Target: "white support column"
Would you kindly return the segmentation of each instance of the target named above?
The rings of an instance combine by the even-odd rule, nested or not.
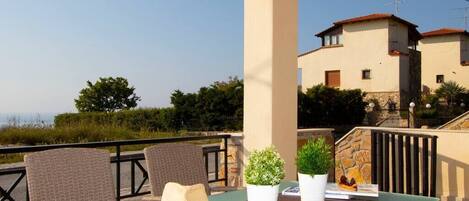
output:
[[[295,161],[297,146],[297,46],[298,24],[298,0],[244,0],[244,7],[244,133],[245,162],[251,150],[263,148],[274,145],[286,162],[286,179],[296,179],[296,173]]]

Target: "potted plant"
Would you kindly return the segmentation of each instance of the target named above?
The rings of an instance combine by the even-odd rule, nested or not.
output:
[[[277,201],[279,190],[279,185],[281,181],[285,176],[284,167],[284,161],[274,147],[270,147],[263,150],[257,151],[252,152],[249,158],[244,174],[247,186],[248,201]]]
[[[319,138],[314,140],[310,140],[298,151],[296,163],[297,164],[301,201],[324,201],[328,175],[328,170],[332,167],[333,163],[331,152],[331,147],[326,143],[324,138]]]

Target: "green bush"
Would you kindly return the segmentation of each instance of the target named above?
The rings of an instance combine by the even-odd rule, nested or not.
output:
[[[203,87],[196,93],[184,93],[178,90],[174,91],[171,95],[171,103],[174,107],[166,108],[153,108],[130,110],[123,110],[115,112],[96,112],[70,113],[57,115],[54,122],[56,127],[65,127],[85,124],[86,125],[91,124],[113,126],[124,127],[134,131],[146,130],[151,131],[167,131],[190,130],[196,131],[217,130],[242,130],[243,120],[243,82],[235,77],[226,82],[216,82],[207,87]]]
[[[313,176],[317,174],[320,175],[327,174],[329,170],[333,164],[333,159],[331,153],[331,148],[326,142],[324,138],[320,138],[316,139],[310,140],[297,152],[297,158],[296,162],[299,173],[306,174]]]
[[[298,90],[298,128],[307,128],[322,125],[359,124],[361,124],[366,114],[365,109],[367,104],[363,100],[365,93],[358,89],[354,90],[341,90],[321,85],[317,85],[306,90],[306,94]]]
[[[175,131],[174,112],[174,108],[154,108],[150,109],[145,109],[127,110],[116,112],[97,112],[75,113],[68,113],[57,115],[54,120],[55,127],[59,128],[70,127],[74,127],[82,125],[90,125],[90,124],[102,126],[126,128],[133,131],[147,130],[148,131]]]
[[[183,130],[202,131],[211,130],[238,131],[243,129],[243,81],[236,78],[232,78],[226,82],[216,82],[207,87],[203,87],[196,93],[184,93],[178,90],[174,91],[171,96],[171,103],[174,107],[166,108],[150,108],[144,109],[126,110],[115,112],[93,112],[60,114],[55,117],[55,126],[59,128],[72,126],[93,124],[127,128],[134,131],[146,130],[149,131],[174,131]],[[308,128],[317,126],[338,125],[345,124],[352,125],[361,124],[366,114],[365,109],[367,103],[363,102],[364,93],[360,90],[341,90],[322,85],[318,85],[308,89],[306,93],[298,91],[298,128]]]
[[[454,104],[458,102],[457,98],[463,94],[467,93],[467,90],[461,85],[453,81],[448,81],[450,82],[444,82],[439,88],[435,90],[435,93],[438,97],[443,98],[445,99],[447,103],[450,107]]]
[[[416,116],[423,119],[429,119],[438,117],[437,109],[428,109],[424,108],[426,109],[417,110],[416,112]]]
[[[284,170],[284,161],[273,147],[270,147],[260,151],[254,151],[250,156],[248,160],[248,164],[245,170],[245,179],[248,184],[257,185],[278,185],[285,175]]]
[[[171,94],[171,102],[174,107],[176,127],[177,129],[196,130],[242,130],[243,122],[243,81],[235,77],[225,82],[216,82],[207,87],[201,87],[197,93],[184,93],[178,90]]]

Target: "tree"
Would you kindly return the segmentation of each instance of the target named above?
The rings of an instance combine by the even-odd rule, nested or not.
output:
[[[361,124],[365,115],[365,109],[366,103],[362,101],[365,95],[360,89],[348,90],[341,90],[325,86],[321,84],[322,85],[317,85],[307,89],[306,94],[298,90],[298,128],[309,128],[321,125],[321,126],[328,125],[353,124]]]
[[[227,81],[215,82],[207,87],[201,87],[197,93],[184,93],[178,90],[173,92],[171,98],[171,102],[174,107],[176,122],[178,122],[178,129],[203,130],[242,130],[243,104],[243,82],[236,77],[231,78]]]
[[[448,106],[452,107],[454,102],[458,101],[455,99],[462,94],[466,93],[466,89],[455,82],[454,81],[450,81],[448,82],[444,82],[439,88],[435,90],[435,93],[438,97],[443,98],[445,99],[448,105]]]
[[[129,86],[127,79],[120,77],[112,78],[114,77],[109,77],[105,78],[100,78],[94,84],[87,80],[87,87],[81,90],[78,99],[75,99],[75,105],[79,112],[113,112],[119,110],[125,110],[133,108],[137,106],[137,102],[141,100],[138,96],[134,93],[135,89],[133,86]]]
[[[190,129],[199,128],[198,121],[198,111],[196,107],[197,99],[197,94],[193,93],[188,93],[186,94],[179,90],[175,90],[171,96],[171,103],[174,107],[174,120],[176,123],[176,130],[185,129]]]

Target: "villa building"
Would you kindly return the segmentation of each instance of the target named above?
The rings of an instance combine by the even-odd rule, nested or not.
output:
[[[337,21],[331,27],[315,35],[322,39],[322,46],[317,49],[298,55],[298,67],[302,69],[302,91],[315,85],[322,84],[343,89],[361,89],[367,93],[367,99],[376,99],[382,108],[407,106],[410,101],[418,97],[420,93],[420,52],[415,49],[422,35],[417,31],[417,25],[391,14],[373,14],[369,15]]]
[[[422,53],[422,90],[427,93],[431,92],[440,86],[441,83],[449,81],[454,81],[463,86],[469,89],[469,33],[461,29],[455,29],[444,28],[424,33],[423,34],[423,39],[420,40],[419,49]]]

